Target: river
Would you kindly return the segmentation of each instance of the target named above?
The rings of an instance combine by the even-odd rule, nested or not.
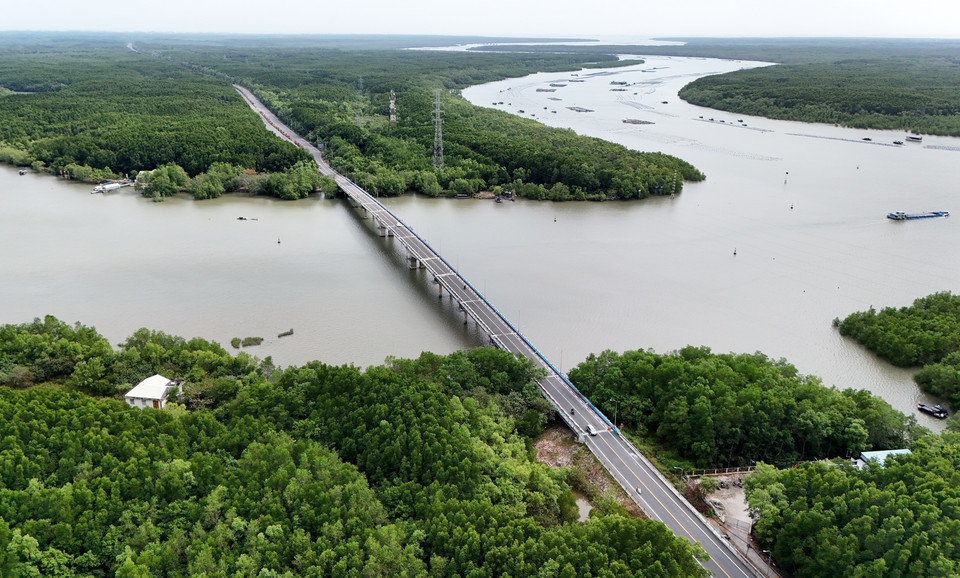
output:
[[[914,413],[915,401],[927,399],[913,384],[910,371],[892,367],[836,333],[830,320],[870,307],[903,306],[931,292],[956,289],[960,278],[959,231],[951,218],[895,223],[884,218],[888,211],[950,210],[960,151],[959,139],[925,137],[922,144],[893,145],[904,133],[846,129],[739,116],[687,105],[675,93],[692,78],[760,63],[656,57],[642,65],[595,74],[542,74],[469,88],[463,95],[476,104],[499,108],[643,150],[657,150],[684,158],[707,174],[706,182],[686,185],[681,195],[627,203],[505,203],[401,197],[384,201],[465,274],[556,365],[567,370],[592,352],[646,348],[665,353],[688,345],[706,345],[716,352],[759,352],[794,363],[802,373],[820,376],[827,385],[870,389],[904,412]],[[200,336],[229,346],[232,337],[262,336],[264,344],[244,350],[286,366],[316,359],[332,364],[379,365],[387,356],[412,357],[425,350],[446,353],[484,342],[473,323],[465,325],[448,298],[440,299],[422,271],[408,271],[394,240],[381,239],[342,201],[312,198],[291,203],[237,194],[199,203],[184,197],[154,203],[129,189],[92,195],[89,186],[1,167],[0,182],[0,322],[17,324],[45,314],[94,326],[115,345],[141,326],[189,337]],[[943,423],[919,414],[920,423],[939,430]],[[551,83],[566,84],[552,93],[535,91]],[[654,122],[646,125],[624,124],[624,117]],[[575,112],[567,106],[587,107],[595,112]],[[294,336],[276,337],[292,327]]]

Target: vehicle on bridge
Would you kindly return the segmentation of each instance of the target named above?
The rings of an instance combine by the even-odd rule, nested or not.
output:
[[[588,424],[586,427],[587,431],[591,436],[595,436],[597,435],[597,431],[596,430],[592,425]]]

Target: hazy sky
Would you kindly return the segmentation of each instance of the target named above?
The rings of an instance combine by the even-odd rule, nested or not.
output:
[[[798,0],[782,2],[775,0],[552,0],[394,0],[272,0],[266,1],[226,0],[44,0],[37,2],[14,0],[4,7],[0,30],[72,30],[334,34],[343,33],[609,37],[708,36],[787,36],[960,37],[960,0]]]

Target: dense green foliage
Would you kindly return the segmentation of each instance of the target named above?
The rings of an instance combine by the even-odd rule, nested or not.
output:
[[[960,297],[947,292],[941,292],[915,300],[911,306],[899,308],[887,307],[878,312],[872,308],[866,311],[851,314],[841,321],[837,318],[834,322],[842,335],[852,337],[879,356],[900,367],[925,365],[914,377],[923,390],[949,400],[954,407],[960,407]]]
[[[16,92],[0,95],[0,140],[2,160],[59,171],[71,164],[84,165],[121,174],[153,169],[174,162],[192,176],[207,170],[215,161],[263,171],[277,171],[291,167],[298,161],[310,159],[306,152],[271,135],[229,84],[187,71],[178,66],[130,51],[122,42],[100,42],[90,39],[21,43],[0,34],[0,86]]]
[[[37,319],[30,323],[0,326],[0,385],[21,388],[37,383],[56,382],[92,395],[112,396],[129,389],[145,377],[162,372],[191,382],[186,401],[193,407],[210,406],[232,397],[242,384],[259,378],[273,369],[269,358],[262,363],[243,353],[233,357],[218,345],[199,338],[187,340],[160,332],[140,328],[115,351],[106,340],[92,328],[77,324],[71,326],[47,315],[43,320]]]
[[[778,471],[761,465],[744,483],[752,515],[756,521],[753,532],[763,548],[769,549],[778,566],[798,577],[958,576],[960,571],[960,438],[955,433],[921,439],[914,444],[912,454],[888,458],[885,465],[871,464],[861,472],[848,465],[817,463]]]
[[[532,381],[540,372],[531,363],[492,348],[395,361],[365,370],[318,363],[277,371],[242,354],[233,359],[217,345],[140,329],[115,354],[93,329],[48,319],[0,329],[0,367],[40,368],[47,359],[63,360],[46,378],[63,384],[22,390],[0,387],[0,566],[3,575],[224,576],[700,576],[705,574],[693,556],[698,550],[655,521],[630,519],[614,507],[580,525],[566,470],[549,469],[534,460],[529,443],[553,412]],[[137,410],[114,400],[97,400],[68,391],[77,367],[99,362],[109,392],[116,392],[123,375],[136,370],[142,378],[158,371],[188,380],[182,408]]]
[[[609,66],[619,64],[611,54],[535,54],[493,55],[435,51],[349,51],[266,43],[255,49],[228,43],[194,46],[156,42],[137,45],[140,49],[199,72],[252,87],[260,99],[294,130],[323,145],[325,157],[335,168],[377,195],[397,195],[411,190],[432,196],[476,193],[481,190],[513,190],[524,198],[561,200],[620,198],[645,198],[655,191],[681,191],[684,180],[702,180],[704,175],[687,163],[664,154],[632,152],[622,146],[552,128],[498,111],[473,106],[456,95],[456,90],[473,84],[540,71],[575,70],[591,62]],[[443,95],[444,170],[433,168],[434,88],[447,88]],[[390,90],[396,93],[398,123],[393,127],[387,122]]]
[[[0,564],[4,576],[194,576],[323,574],[328,575],[413,575],[423,569],[404,527],[387,522],[385,510],[358,471],[315,441],[297,441],[251,421],[224,426],[206,412],[182,413],[134,410],[121,402],[50,390],[14,391],[0,388],[0,439],[0,546]]]
[[[673,354],[660,355],[642,350],[618,354],[610,351],[591,356],[568,373],[571,381],[609,415],[616,405],[618,420],[663,444],[702,467],[718,464],[743,465],[763,461],[786,465],[805,459],[842,456],[868,449],[886,449],[905,446],[914,434],[915,422],[864,390],[824,388],[817,377],[799,376],[796,369],[783,361],[773,362],[761,354],[712,354],[708,348],[687,347]]]
[[[258,37],[256,48],[245,38],[148,37],[127,47],[119,38],[100,40],[82,36],[60,38],[43,35],[2,34],[0,42],[0,161],[65,174],[90,183],[139,171],[159,170],[154,184],[144,183],[144,193],[158,199],[184,190],[203,200],[237,189],[295,200],[318,188],[334,192],[330,182],[308,182],[297,166],[310,160],[306,152],[269,134],[228,83],[246,84],[294,130],[321,144],[333,166],[376,194],[395,195],[412,190],[433,196],[506,189],[528,198],[562,200],[648,197],[652,192],[681,191],[684,180],[703,180],[703,175],[688,163],[659,153],[644,153],[468,104],[455,94],[456,90],[474,84],[541,71],[575,70],[590,65],[621,66],[611,53],[491,55],[436,51],[383,50],[404,43],[395,37],[381,41],[377,50],[359,49],[357,39]],[[445,164],[442,170],[433,167],[433,89],[445,87]],[[399,123],[391,127],[386,120],[390,90],[396,91]],[[191,180],[167,178],[173,166],[180,167]],[[235,169],[273,173],[256,179]],[[410,37],[414,45],[432,44]]]

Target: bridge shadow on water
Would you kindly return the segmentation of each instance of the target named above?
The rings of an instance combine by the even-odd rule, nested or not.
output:
[[[486,332],[476,323],[461,311],[456,300],[446,291],[441,292],[431,273],[425,269],[410,268],[407,263],[406,251],[401,243],[392,236],[382,237],[373,225],[373,221],[357,208],[351,200],[338,198],[337,202],[347,203],[352,218],[356,221],[375,249],[378,262],[395,274],[403,282],[389,286],[389,290],[394,291],[401,287],[414,300],[423,307],[424,315],[435,315],[437,320],[452,334],[461,336],[458,343],[452,344],[450,350],[467,349],[491,344]],[[441,354],[446,352],[435,352]]]

